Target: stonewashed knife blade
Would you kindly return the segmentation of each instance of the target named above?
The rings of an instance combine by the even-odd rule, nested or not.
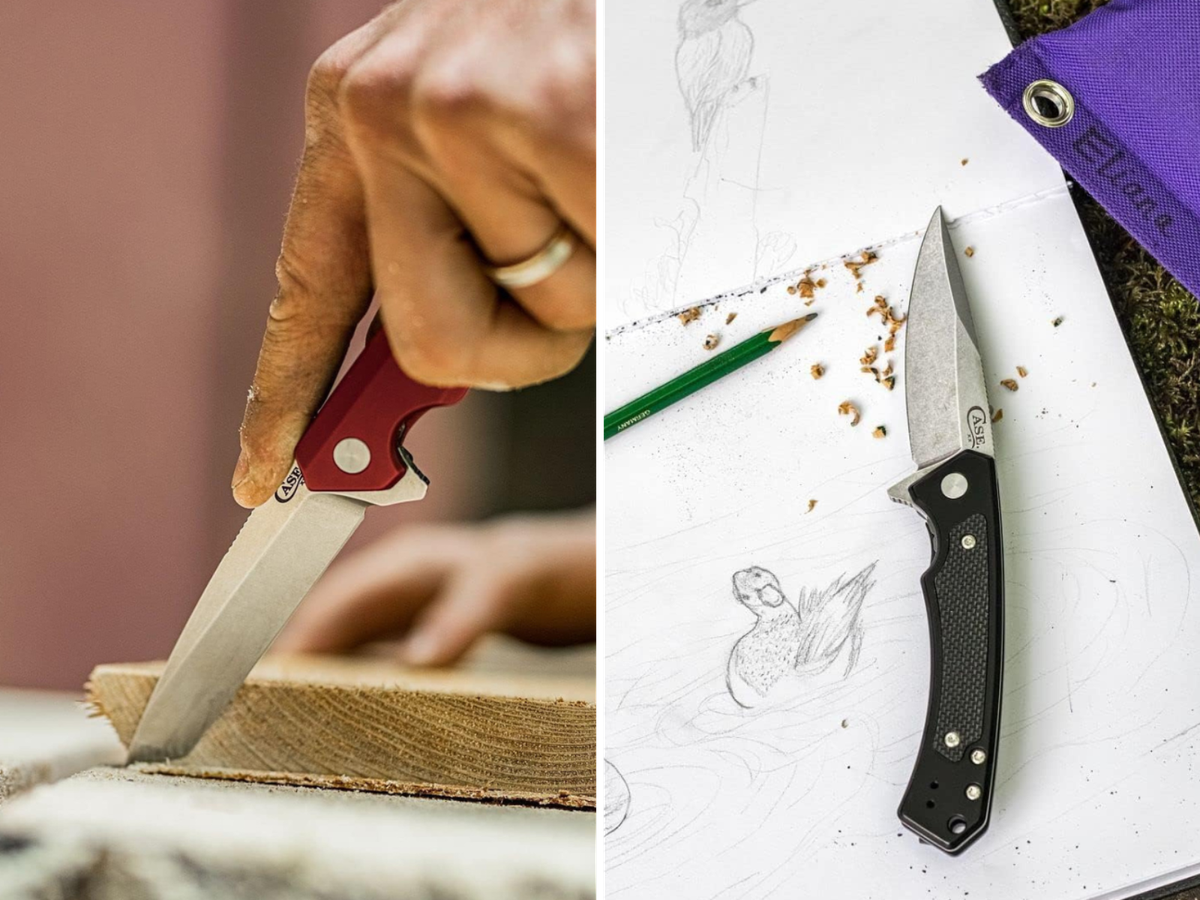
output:
[[[253,512],[212,577],[179,638],[144,711],[129,748],[128,762],[172,760],[186,756],[230,703],[243,682],[308,591],[362,521],[367,507],[422,499],[428,484],[400,442],[424,411],[460,401],[467,391],[429,387],[412,381],[394,364],[383,329],[378,329],[326,401],[296,448],[296,463],[272,499]]]
[[[940,206],[930,221],[919,252],[909,306],[905,354],[906,403],[911,452],[918,470],[888,490],[892,499],[915,507],[925,518],[933,543],[933,560],[921,579],[930,632],[931,672],[926,721],[913,772],[897,812],[903,823],[926,841],[948,853],[958,853],[986,831],[991,808],[999,730],[1003,655],[1003,552],[999,498],[988,401],[976,333],[954,248]]]

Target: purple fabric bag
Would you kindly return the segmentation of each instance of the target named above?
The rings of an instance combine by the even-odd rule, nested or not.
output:
[[[1068,28],[1028,40],[980,77],[985,88],[1045,149],[1193,294],[1200,294],[1200,0],[1113,0]]]

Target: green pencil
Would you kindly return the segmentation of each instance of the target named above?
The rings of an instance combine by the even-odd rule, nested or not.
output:
[[[710,359],[633,401],[604,416],[604,436],[605,440],[675,403],[771,351],[802,329],[816,317],[817,313],[811,314],[763,331],[714,356]]]

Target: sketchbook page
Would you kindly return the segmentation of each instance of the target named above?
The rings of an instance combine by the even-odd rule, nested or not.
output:
[[[922,736],[929,683],[929,634],[919,578],[930,562],[930,540],[917,512],[889,501],[885,489],[914,469],[907,446],[902,328],[896,352],[879,357],[898,372],[893,392],[859,369],[864,350],[887,339],[878,317],[865,314],[878,293],[903,314],[927,208],[914,215],[861,273],[864,291],[837,258],[812,274],[827,281],[809,307],[781,283],[706,307],[691,325],[670,316],[609,334],[608,405],[617,405],[705,358],[704,335],[718,333],[723,347],[812,309],[820,318],[781,348],[607,442],[606,769],[607,889],[614,898],[824,896],[832,884],[843,897],[1081,900],[1183,875],[1200,857],[1200,773],[1195,764],[1200,718],[1193,687],[1200,683],[1200,610],[1194,576],[1200,569],[1200,539],[1065,186],[1041,199],[956,221],[952,228],[978,333],[991,403],[1002,416],[994,427],[1005,541],[1006,662],[994,805],[990,829],[959,857],[946,857],[901,827],[896,812]],[[858,426],[837,410],[848,399],[862,412]],[[773,605],[754,601],[763,586],[779,591]]]
[[[918,4],[868,0],[782,2],[778,0],[673,0],[653,3],[611,0],[606,18],[606,320],[608,327],[696,302],[806,263],[898,234],[929,211],[929,197],[938,196],[950,209],[980,210],[1062,184],[1058,166],[982,91],[976,76],[1011,49],[992,0],[923,0]]]

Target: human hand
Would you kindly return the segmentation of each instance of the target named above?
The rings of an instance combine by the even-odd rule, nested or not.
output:
[[[234,497],[244,506],[257,506],[268,499],[289,470],[294,449],[335,376],[355,327],[377,294],[382,321],[397,361],[412,378],[434,385],[515,388],[560,376],[578,364],[590,343],[595,320],[595,0],[402,0],[325,52],[311,70],[306,95],[306,141],[276,269],[279,286],[270,313],[241,431],[241,449],[233,480]],[[535,285],[499,290],[486,270],[529,259],[565,224],[577,245],[562,267]]]
[[[503,632],[529,642],[554,645],[578,643],[595,639],[596,543],[594,512],[511,517],[479,525],[402,527],[330,569],[310,593],[276,643],[275,650],[287,652],[343,652],[369,642],[401,636],[400,660],[413,665],[445,665],[459,658],[486,632]]]

